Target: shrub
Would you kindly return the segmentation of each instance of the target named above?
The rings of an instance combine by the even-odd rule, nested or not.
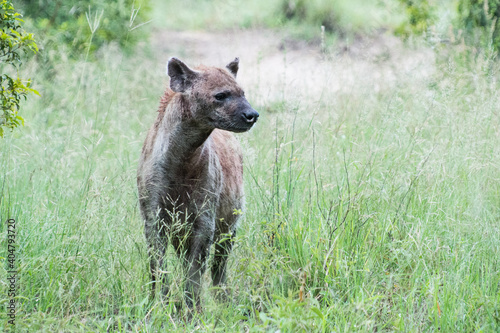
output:
[[[3,137],[4,131],[4,127],[12,129],[22,124],[25,121],[18,114],[21,98],[26,99],[28,93],[33,92],[39,94],[30,87],[31,83],[30,79],[26,81],[18,77],[14,79],[10,75],[3,73],[7,66],[13,66],[17,68],[21,65],[21,57],[22,53],[36,53],[38,48],[34,40],[33,34],[25,32],[21,25],[23,21],[20,14],[16,12],[10,0],[0,0],[0,57],[2,74],[0,76],[0,99],[2,106],[2,111],[0,114],[0,137]]]
[[[143,37],[138,34],[129,34],[130,31],[146,22],[149,9],[149,0],[129,0],[107,1],[91,0],[67,1],[39,0],[35,2],[28,0],[21,0],[25,14],[33,19],[35,25],[51,47],[55,47],[62,42],[70,47],[75,55],[83,53],[88,49],[91,53],[101,46],[112,41],[117,42],[124,50],[129,50]]]
[[[479,41],[483,46],[487,46],[491,45],[496,52],[498,52],[500,48],[500,0],[460,0],[458,8],[459,17],[461,25],[465,28],[467,40],[469,44],[473,44]]]
[[[435,19],[428,0],[398,0],[404,6],[407,20],[400,25],[396,30],[395,33],[400,36],[407,37],[412,34],[416,34],[418,35],[426,32],[429,27]]]

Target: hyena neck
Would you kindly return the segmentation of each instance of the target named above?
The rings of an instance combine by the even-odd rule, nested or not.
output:
[[[169,114],[165,114],[163,120],[163,125],[165,128],[165,133],[168,133],[168,137],[164,138],[162,145],[164,145],[161,162],[170,175],[174,177],[185,174],[189,170],[204,162],[203,155],[207,153],[207,148],[210,143],[210,136],[213,130],[204,126],[188,116],[181,116]]]
[[[171,158],[173,163],[179,162],[181,167],[182,166],[192,161],[202,152],[204,147],[209,139],[212,129],[200,128],[196,123],[184,121],[176,125],[171,134],[171,138],[169,144],[169,152],[166,154]]]

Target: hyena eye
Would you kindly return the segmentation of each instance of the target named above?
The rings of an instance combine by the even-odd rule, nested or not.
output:
[[[227,92],[220,92],[222,93],[218,93],[214,95],[215,99],[219,101],[221,101],[227,99],[229,97],[229,93]]]

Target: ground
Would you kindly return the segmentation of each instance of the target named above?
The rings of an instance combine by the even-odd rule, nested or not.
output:
[[[250,94],[260,99],[262,104],[291,94],[295,96],[300,95],[306,98],[313,98],[325,93],[350,92],[357,90],[374,89],[376,93],[381,89],[391,89],[397,82],[398,77],[412,76],[416,80],[427,79],[434,69],[434,54],[430,48],[409,48],[398,38],[387,32],[381,31],[370,37],[358,37],[352,42],[346,41],[324,52],[321,51],[321,41],[307,42],[290,39],[283,33],[267,30],[234,30],[226,32],[180,32],[164,30],[158,30],[150,37],[156,57],[155,66],[164,69],[169,56],[177,56],[190,65],[204,64],[222,67],[236,57],[240,57],[240,70],[238,79]]]

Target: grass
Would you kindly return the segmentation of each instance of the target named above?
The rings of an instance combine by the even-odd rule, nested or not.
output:
[[[375,2],[367,0],[346,1],[342,0],[331,1],[327,0],[272,0],[268,1],[262,0],[247,2],[232,0],[204,0],[200,1],[190,0],[182,2],[168,0],[168,1],[156,1],[153,16],[155,24],[164,28],[175,30],[193,29],[200,30],[213,30],[259,28],[276,28],[285,29],[295,38],[311,40],[320,38],[321,26],[324,25],[328,31],[347,38],[355,34],[366,34],[378,29],[396,27],[403,19],[401,14],[402,9],[396,1],[390,0],[384,0]]]
[[[500,170],[499,65],[481,53],[468,62],[454,52],[437,51],[434,74],[421,79],[399,74],[394,84],[375,89],[369,83],[349,92],[331,92],[299,99],[300,92],[283,90],[265,99],[255,93],[257,87],[248,87],[250,100],[262,115],[254,131],[238,136],[245,150],[246,211],[229,264],[229,284],[232,300],[222,304],[214,299],[207,273],[203,297],[204,312],[186,323],[172,305],[157,300],[148,306],[149,276],[142,222],[138,210],[135,177],[137,162],[146,131],[156,116],[155,111],[166,80],[162,71],[154,67],[149,52],[139,50],[135,57],[125,57],[115,47],[107,47],[96,62],[62,61],[49,72],[35,63],[28,64],[42,98],[31,97],[22,110],[27,126],[3,138],[0,146],[1,184],[0,219],[16,218],[18,277],[16,328],[21,332],[39,332],[272,331],[329,331],[494,332],[500,328]],[[174,297],[180,298],[182,283],[175,257],[171,255]],[[7,258],[7,229],[4,223],[0,229],[0,257]],[[6,306],[8,285],[2,280],[0,302]],[[2,330],[8,329],[2,312]],[[6,276],[6,265],[2,265],[0,275]]]

